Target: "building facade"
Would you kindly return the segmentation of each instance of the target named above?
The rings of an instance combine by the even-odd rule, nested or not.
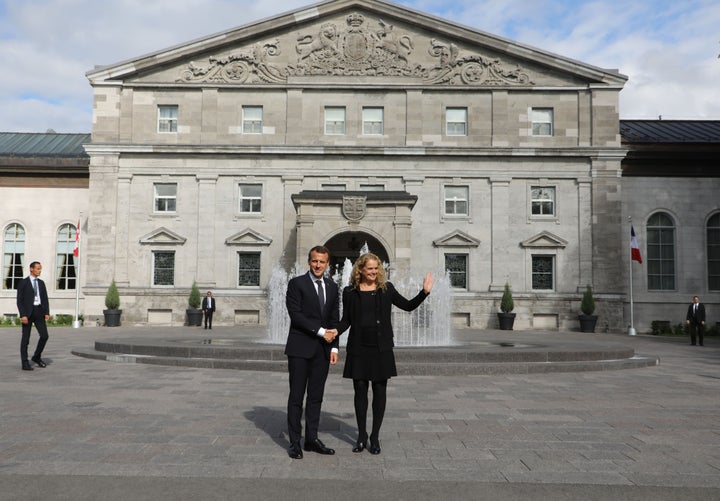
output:
[[[627,203],[645,182],[625,184],[623,161],[631,145],[620,142],[618,96],[627,78],[614,70],[602,69],[458,25],[386,1],[328,1],[125,62],[94,69],[86,74],[94,90],[94,123],[88,153],[87,230],[83,232],[82,310],[87,319],[101,319],[105,292],[112,278],[118,283],[124,323],[183,325],[191,283],[216,292],[219,325],[266,324],[268,282],[274,266],[288,270],[304,260],[310,246],[327,244],[336,263],[356,256],[363,243],[389,263],[392,277],[432,272],[450,274],[454,299],[453,323],[457,327],[494,328],[504,283],[513,289],[517,329],[576,329],[582,291],[593,287],[601,331],[621,331],[627,327],[628,251],[627,214],[646,214]]]

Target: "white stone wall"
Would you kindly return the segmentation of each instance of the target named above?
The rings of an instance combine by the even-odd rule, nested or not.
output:
[[[20,187],[0,187],[0,200],[2,200],[2,210],[0,214],[0,223],[1,235],[4,241],[4,232],[8,225],[15,223],[21,224],[26,231],[25,252],[25,276],[29,275],[29,263],[37,260],[43,264],[42,279],[46,282],[51,308],[51,314],[75,314],[76,294],[75,290],[57,290],[56,285],[57,276],[56,261],[56,252],[57,230],[64,224],[76,225],[82,213],[82,225],[86,222],[88,203],[88,190],[80,188]],[[7,314],[17,314],[16,291],[0,288],[0,316]],[[83,251],[81,255],[81,278],[87,268],[87,260]],[[84,300],[81,298],[81,311],[84,311]]]

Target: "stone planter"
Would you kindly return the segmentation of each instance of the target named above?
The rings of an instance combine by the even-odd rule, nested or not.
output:
[[[201,309],[186,309],[187,321],[187,326],[202,326],[203,313]]]
[[[581,314],[578,316],[580,324],[580,332],[586,332],[591,333],[595,332],[595,329],[598,317],[597,315],[587,315]]]
[[[121,325],[121,319],[122,309],[107,309],[103,311],[105,322],[105,326],[110,327],[116,327]]]
[[[499,325],[500,330],[513,330],[513,327],[516,314],[514,313],[507,313],[499,312],[497,313]]]

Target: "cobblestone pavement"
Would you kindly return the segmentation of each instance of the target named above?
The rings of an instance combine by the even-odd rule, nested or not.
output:
[[[0,499],[98,499],[174,499],[376,499],[587,499],[720,499],[720,340],[710,338],[704,347],[690,346],[686,339],[554,332],[516,333],[561,342],[564,336],[598,336],[634,347],[637,353],[661,357],[659,367],[595,372],[489,376],[400,376],[389,381],[387,411],[381,434],[382,455],[352,454],[355,432],[351,382],[341,377],[342,363],[330,370],[319,436],[338,453],[327,457],[307,452],[303,460],[288,459],[285,414],[288,375],[281,373],[174,367],[90,360],[71,355],[72,348],[92,346],[95,339],[146,336],[203,336],[196,328],[89,327],[80,329],[54,328],[44,355],[49,367],[28,372],[19,370],[19,328],[0,328]],[[256,335],[251,329],[217,328],[212,332],[219,338]],[[514,335],[495,331],[462,331],[463,340]],[[38,338],[33,332],[31,350]]]

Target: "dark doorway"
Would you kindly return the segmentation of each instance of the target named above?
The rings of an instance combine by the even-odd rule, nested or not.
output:
[[[346,232],[335,236],[328,241],[325,245],[330,251],[331,256],[330,261],[332,273],[336,270],[338,265],[342,265],[347,257],[353,263],[359,256],[360,250],[366,242],[370,251],[378,256],[382,262],[389,263],[389,257],[387,251],[378,239],[367,233],[363,232]]]

